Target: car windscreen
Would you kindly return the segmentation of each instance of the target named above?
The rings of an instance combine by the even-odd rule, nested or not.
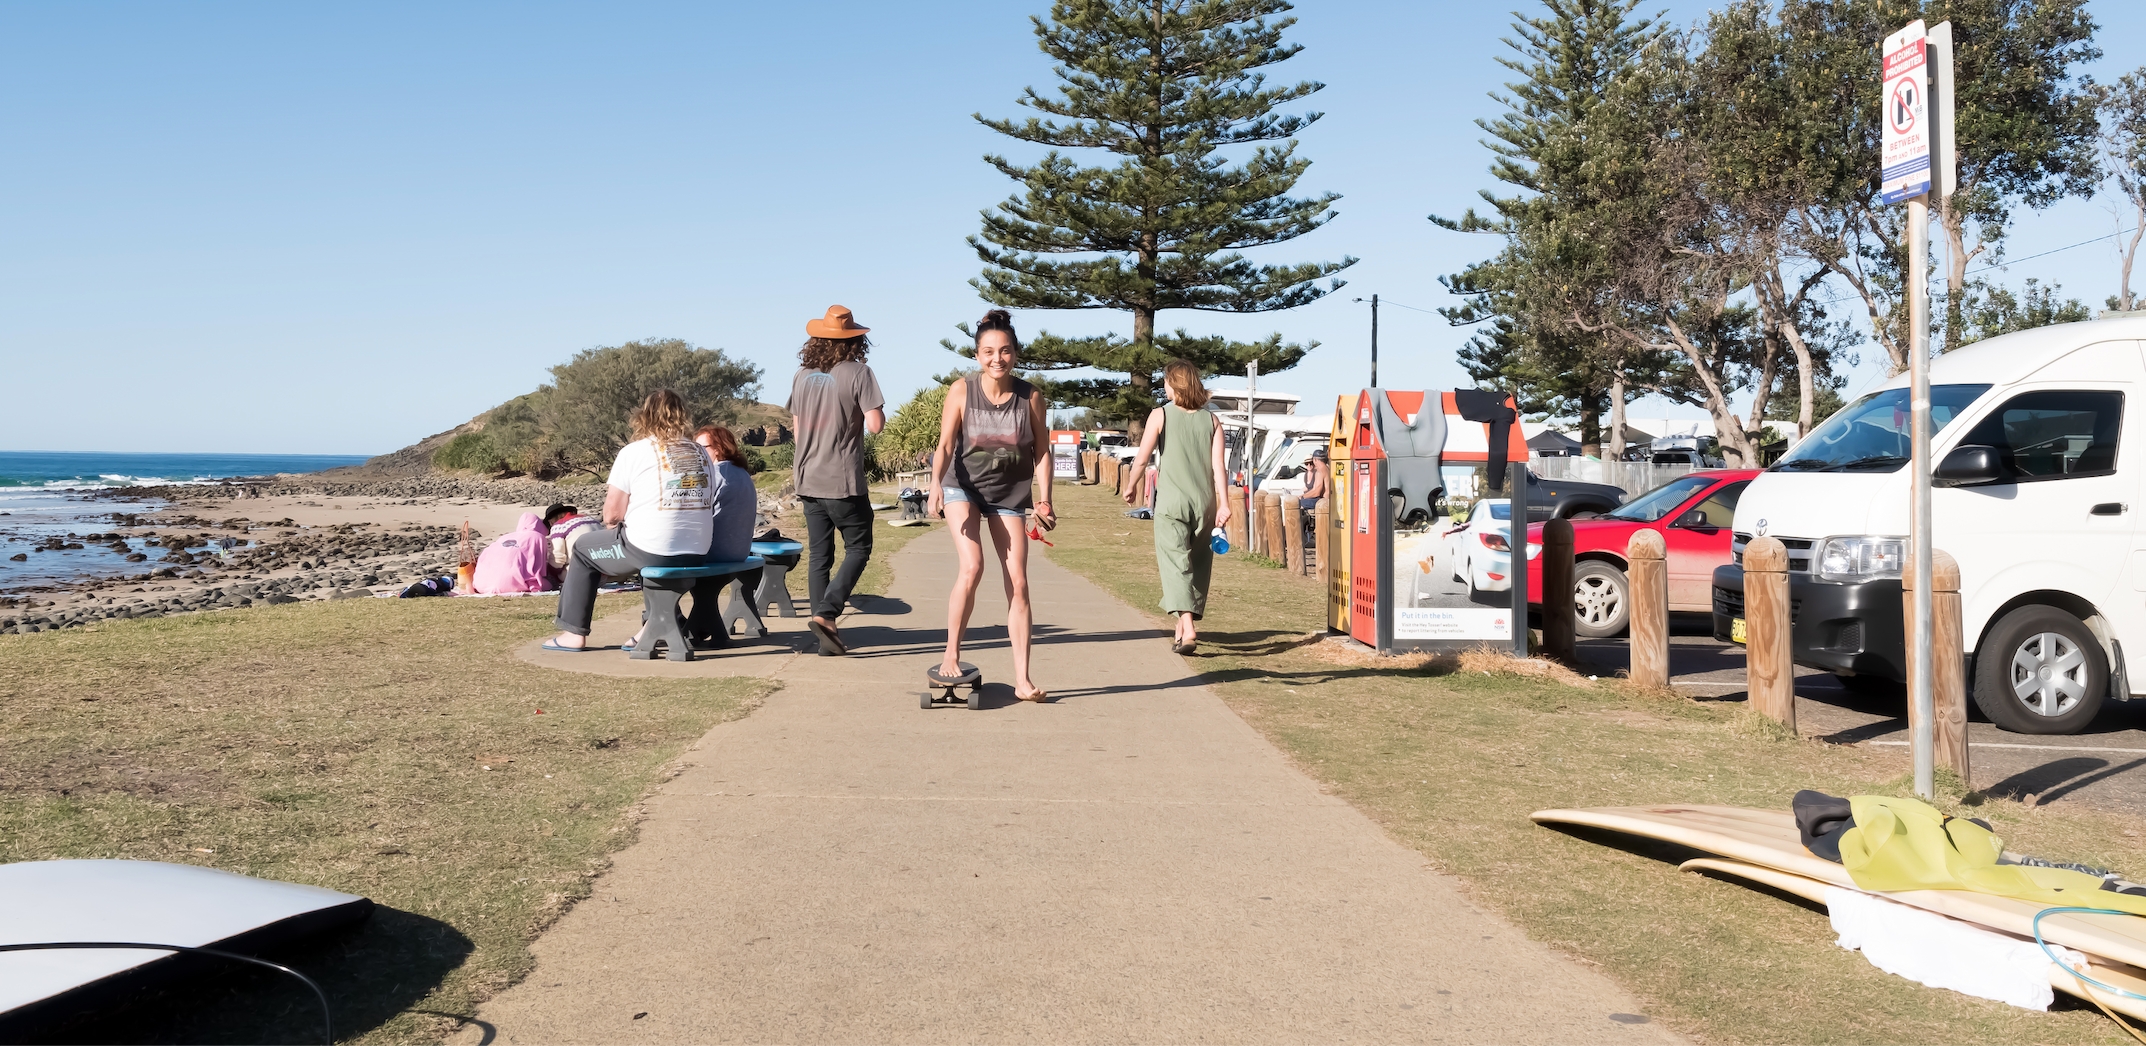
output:
[[[1606,514],[1605,518],[1644,522],[1653,522],[1661,519],[1695,494],[1714,483],[1715,478],[1699,476],[1685,476],[1670,481],[1638,496]]]
[[[1907,388],[1881,390],[1837,412],[1787,452],[1771,469],[1784,472],[1891,472],[1907,463],[1911,452],[1910,393]],[[1949,384],[1930,387],[1931,433],[1933,437],[1991,387],[1986,384]]]
[[[1509,501],[1503,503],[1493,504],[1487,507],[1492,520],[1500,520],[1509,521],[1511,517],[1511,506]]]

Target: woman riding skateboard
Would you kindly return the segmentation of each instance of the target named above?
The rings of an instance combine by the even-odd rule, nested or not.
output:
[[[977,374],[954,381],[947,391],[939,442],[933,456],[928,512],[946,517],[959,561],[957,578],[949,597],[946,649],[935,673],[947,681],[966,675],[958,657],[983,567],[979,530],[988,525],[1003,574],[1009,607],[1008,630],[1014,662],[1014,690],[1020,700],[1041,702],[1049,695],[1030,678],[1030,636],[1032,620],[1027,573],[1028,535],[1025,521],[1031,509],[1037,524],[1048,531],[1057,523],[1050,503],[1052,468],[1044,399],[1031,384],[1013,375],[1020,347],[1009,313],[995,309],[986,314],[975,329]]]

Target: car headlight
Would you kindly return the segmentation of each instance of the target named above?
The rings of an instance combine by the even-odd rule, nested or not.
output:
[[[1831,581],[1858,582],[1901,577],[1906,560],[1907,539],[1902,537],[1861,535],[1826,538],[1820,545],[1813,570],[1822,579]]]

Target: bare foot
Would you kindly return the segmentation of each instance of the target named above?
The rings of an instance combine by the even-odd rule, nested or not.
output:
[[[1028,681],[1022,681],[1027,685],[1017,684],[1015,688],[1017,699],[1024,701],[1043,702],[1048,699],[1048,692]]]
[[[954,679],[960,677],[964,674],[957,659],[949,658],[943,661],[935,670],[941,679]]]

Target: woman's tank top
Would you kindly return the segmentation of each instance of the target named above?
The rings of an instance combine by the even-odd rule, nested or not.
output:
[[[966,391],[964,413],[954,465],[955,484],[973,500],[994,509],[1023,510],[1030,508],[1035,464],[1035,440],[1030,403],[1035,391],[1031,384],[1015,377],[1012,382],[1012,396],[1003,404],[992,404],[975,377],[964,382]]]
[[[1156,513],[1159,517],[1182,520],[1203,520],[1215,512],[1212,454],[1212,441],[1216,419],[1213,413],[1204,409],[1184,410],[1171,402],[1163,405],[1163,430],[1158,462]]]

